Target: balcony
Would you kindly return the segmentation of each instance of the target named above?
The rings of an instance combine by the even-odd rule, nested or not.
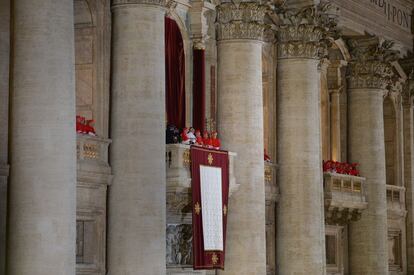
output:
[[[401,186],[389,185],[386,186],[387,208],[387,212],[389,217],[405,217],[407,212],[405,208],[405,188]]]
[[[100,275],[105,274],[105,252],[106,242],[105,238],[106,226],[106,205],[107,187],[110,183],[112,178],[111,173],[111,169],[108,162],[108,148],[111,141],[103,138],[88,135],[78,134],[77,139],[77,206],[76,229],[76,275]]]
[[[167,222],[187,221],[185,222],[191,225],[191,167],[190,146],[182,144],[166,144],[166,167],[167,189]],[[238,188],[234,173],[234,160],[236,156],[236,153],[229,152],[229,187],[230,197]]]
[[[192,215],[191,165],[190,146],[181,144],[166,144],[166,150],[167,206],[167,227],[166,231],[167,247],[166,259],[167,265],[167,275],[183,275],[192,274],[203,275],[214,274],[214,272],[206,271],[194,271],[192,268]],[[234,170],[235,153],[229,152],[229,197],[240,187],[236,182]]]
[[[351,221],[357,221],[360,217],[361,211],[365,209],[367,205],[365,194],[365,178],[355,176],[332,173],[326,172],[328,173],[324,173],[324,193],[325,215],[325,219],[328,224],[341,225],[347,224]]]

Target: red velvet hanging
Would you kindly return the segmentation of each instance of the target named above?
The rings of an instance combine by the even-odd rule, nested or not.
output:
[[[200,129],[202,133],[205,128],[205,50],[201,49],[194,49],[193,54],[193,127],[196,129]]]
[[[190,151],[192,163],[191,162],[192,190],[192,206],[193,211],[192,215],[193,235],[193,267],[195,270],[208,269],[224,269],[225,257],[227,218],[229,211],[228,207],[229,189],[229,166],[228,151],[213,150],[196,146],[192,146]],[[222,207],[223,211],[222,215],[223,227],[223,251],[219,250],[209,251],[204,249],[204,234],[203,221],[204,209],[199,205],[202,205],[201,183],[200,172],[200,166],[207,166],[220,168],[222,172]]]
[[[172,18],[165,17],[165,69],[166,91],[166,108],[168,124],[173,124],[179,128],[184,128],[186,115],[185,114],[185,60],[183,39],[179,28],[176,22]]]

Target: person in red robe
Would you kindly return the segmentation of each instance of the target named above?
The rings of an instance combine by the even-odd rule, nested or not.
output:
[[[92,125],[94,122],[94,120],[86,120],[86,124],[84,125],[85,131],[86,133],[90,135],[95,136],[96,134],[94,127]]]
[[[206,131],[204,131],[203,134],[203,145],[206,147],[211,147],[211,141],[209,137],[209,133]]]
[[[271,160],[270,156],[267,154],[266,149],[264,149],[264,161],[270,162]]]
[[[213,131],[211,135],[211,146],[216,149],[220,149],[221,144],[220,139],[217,138],[218,133],[215,131]]]
[[[188,135],[188,128],[183,128],[181,135],[181,142],[184,144],[190,144],[190,141]]]
[[[202,139],[200,130],[196,130],[195,134],[196,138],[196,145],[198,145],[202,146],[203,144],[203,137]]]

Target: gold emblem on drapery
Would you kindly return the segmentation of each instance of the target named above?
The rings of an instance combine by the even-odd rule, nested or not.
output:
[[[227,214],[227,212],[228,210],[226,205],[224,205],[223,208],[223,215],[226,216]]]
[[[219,259],[216,253],[213,253],[212,256],[211,260],[213,265],[216,265],[217,264]]]
[[[214,159],[211,153],[209,153],[208,156],[208,161],[209,165],[212,165]]]
[[[201,207],[199,203],[197,201],[194,207],[194,208],[196,215],[199,215],[201,211]]]

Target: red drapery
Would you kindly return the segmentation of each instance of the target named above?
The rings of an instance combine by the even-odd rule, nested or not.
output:
[[[205,128],[205,50],[201,49],[194,49],[193,54],[193,126],[195,129],[199,129],[203,132]]]
[[[172,19],[165,17],[165,69],[166,91],[166,108],[168,124],[172,124],[180,128],[185,127],[185,108],[186,110],[185,101],[185,60],[183,39],[179,28],[176,22]]]
[[[226,226],[228,210],[229,180],[229,163],[228,152],[216,150],[212,150],[195,146],[191,146],[192,176],[192,201],[193,249],[193,267],[195,270],[206,269],[224,269],[226,235]],[[223,223],[223,251],[204,251],[203,230],[203,225],[202,221],[203,209],[200,208],[201,202],[200,169],[200,165],[216,167],[220,167],[222,171],[222,207],[223,211],[222,215]]]

